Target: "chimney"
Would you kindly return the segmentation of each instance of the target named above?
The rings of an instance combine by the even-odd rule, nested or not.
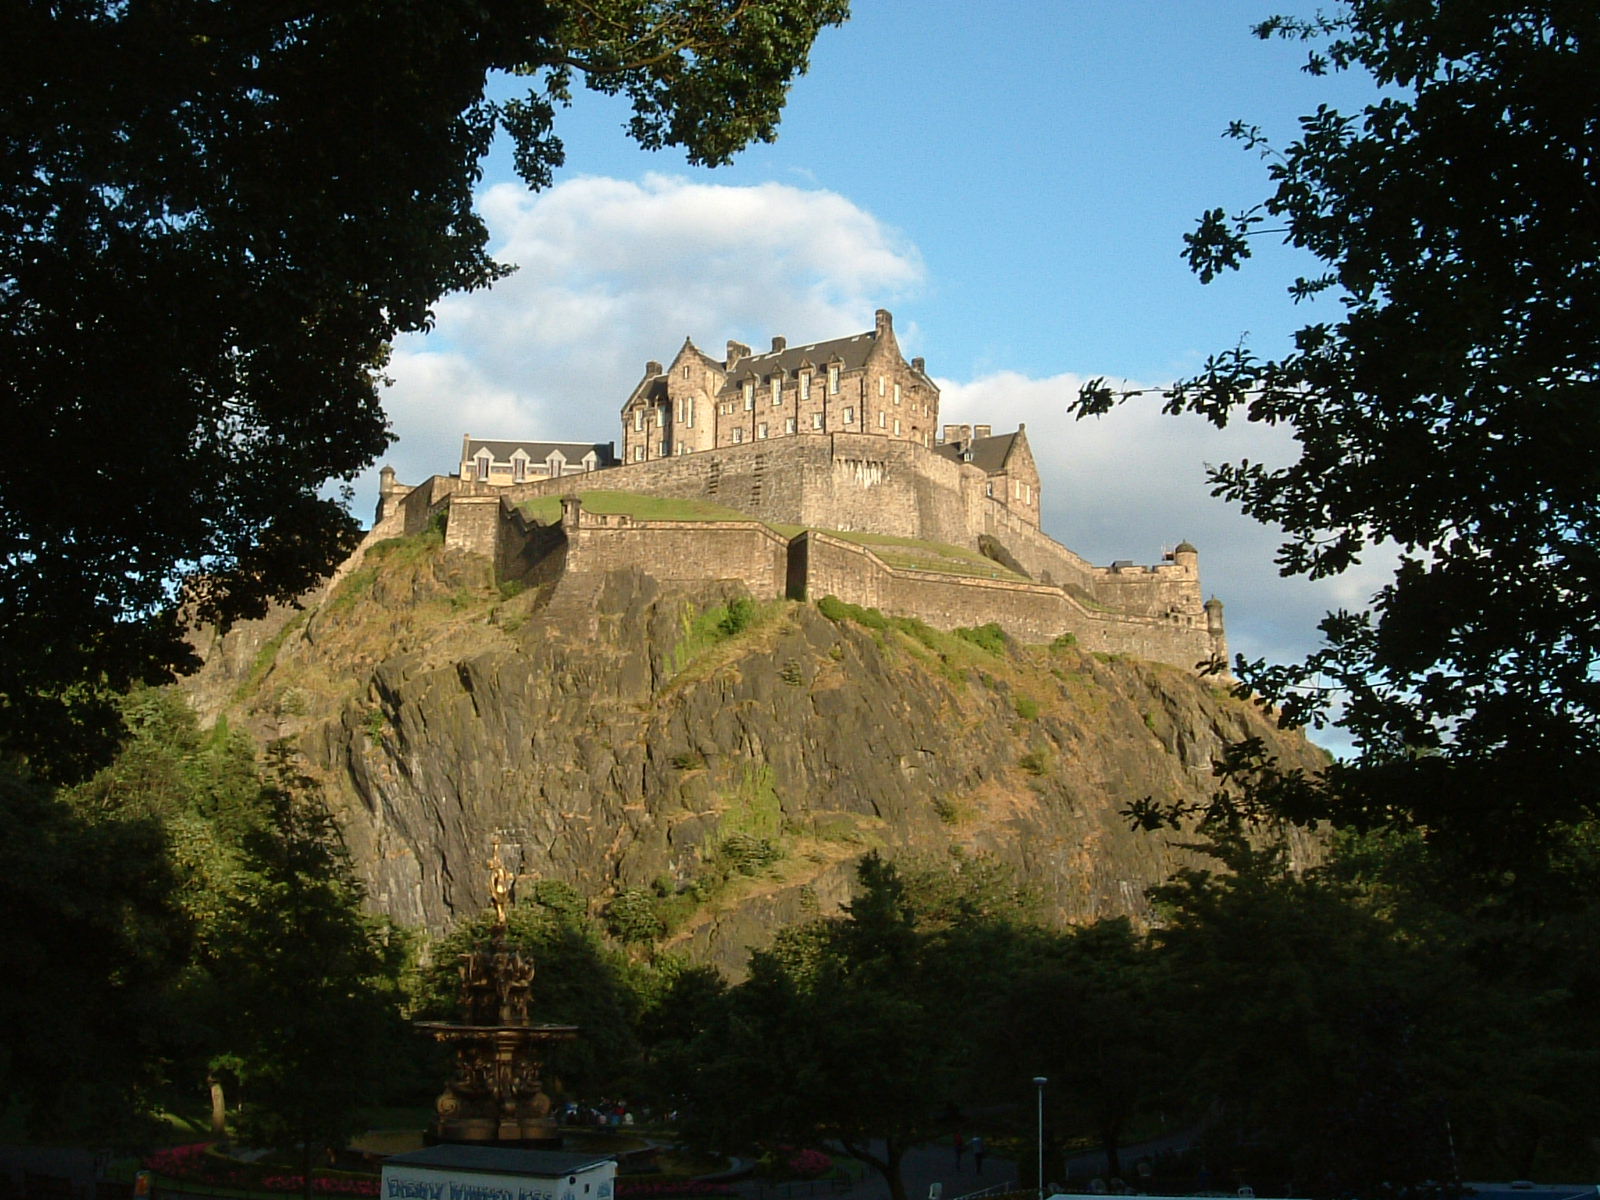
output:
[[[649,360],[645,366],[645,373],[647,377],[657,376],[663,373],[663,367],[661,363],[654,360]]]
[[[992,435],[992,426],[987,424],[974,425],[973,434],[975,440],[987,439]]]
[[[911,362],[913,369],[920,373],[926,374],[925,358],[919,356],[912,359]]]
[[[887,309],[878,309],[875,313],[875,332],[881,334],[892,329],[892,315]]]
[[[730,339],[727,343],[727,351],[725,368],[731,370],[736,363],[745,358],[750,357],[752,352],[749,346]]]
[[[771,352],[775,354],[782,352],[786,347],[786,338],[782,336],[774,336],[771,341]]]

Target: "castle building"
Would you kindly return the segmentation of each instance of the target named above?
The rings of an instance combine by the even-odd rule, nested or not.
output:
[[[1000,437],[991,436],[991,426],[946,426],[939,436],[939,391],[920,357],[906,361],[900,350],[889,311],[878,309],[873,330],[791,348],[784,337],[773,337],[770,351],[755,355],[747,345],[729,340],[724,360],[711,359],[687,338],[668,368],[652,360],[622,408],[623,463],[634,464],[788,437],[819,434],[865,435],[937,450],[950,461],[974,463],[987,473],[986,493],[1038,526],[1038,474],[1022,430]]]
[[[458,476],[465,481],[477,481],[502,486],[589,472],[616,465],[615,443],[586,443],[515,440],[497,440],[476,438],[464,434]]]
[[[997,436],[990,425],[939,425],[939,391],[921,358],[904,359],[888,312],[880,309],[870,331],[790,348],[781,336],[761,355],[732,340],[719,361],[686,340],[668,367],[652,360],[621,408],[622,454],[607,444],[464,438],[457,473],[408,487],[383,468],[374,538],[417,532],[444,515],[447,545],[490,557],[499,576],[575,596],[613,570],[638,570],[663,581],[740,581],[756,596],[826,596],[947,627],[993,622],[1027,640],[1051,641],[1069,633],[1082,647],[1186,666],[1227,659],[1221,602],[1201,600],[1197,549],[1184,541],[1150,567],[1124,560],[1096,567],[1042,532],[1040,477],[1023,427]],[[591,477],[593,489],[673,500],[710,501],[739,515],[727,520],[665,520],[587,511],[574,476]],[[560,521],[535,516],[541,496],[561,498]]]

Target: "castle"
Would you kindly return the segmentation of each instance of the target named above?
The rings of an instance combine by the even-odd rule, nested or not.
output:
[[[1185,541],[1154,566],[1093,566],[1040,530],[1040,481],[1024,428],[995,437],[990,426],[939,425],[939,392],[920,358],[902,357],[888,311],[878,310],[872,331],[791,348],[779,337],[764,354],[731,340],[720,362],[686,341],[668,367],[652,360],[621,409],[622,453],[611,444],[465,440],[457,473],[407,487],[385,466],[371,541],[419,531],[444,514],[447,545],[490,557],[499,578],[549,585],[573,597],[593,588],[610,570],[635,568],[662,580],[741,580],[755,596],[837,598],[943,627],[996,623],[1018,638],[1038,642],[1070,634],[1084,647],[1183,666],[1228,660],[1221,603],[1201,600],[1197,550]],[[578,493],[591,489],[686,501],[709,501],[741,515],[727,520],[651,520],[587,509]],[[530,516],[540,497],[560,498],[560,516]]]

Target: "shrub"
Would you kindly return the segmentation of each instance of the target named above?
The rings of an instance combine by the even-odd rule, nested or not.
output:
[[[889,620],[876,608],[865,608],[844,602],[831,595],[824,597],[817,602],[819,613],[836,623],[848,619],[869,629],[882,630],[888,628]]]
[[[1076,635],[1068,631],[1057,636],[1050,644],[1050,648],[1055,651],[1060,651],[1077,647]]]
[[[733,636],[748,628],[757,614],[757,606],[753,600],[748,597],[738,597],[727,604],[725,613],[718,622],[718,629],[725,636]]]
[[[782,849],[771,839],[742,832],[735,832],[727,836],[718,847],[718,857],[732,870],[744,875],[753,876],[780,860],[782,856]]]
[[[992,622],[973,628],[962,627],[954,630],[955,635],[989,653],[998,656],[1004,655],[1007,644],[1007,636],[998,624]]]
[[[1036,776],[1044,774],[1048,768],[1048,760],[1046,754],[1038,749],[1024,755],[1019,761],[1019,766],[1028,773]]]
[[[657,912],[654,898],[645,890],[633,888],[622,891],[607,905],[604,914],[607,929],[619,941],[630,944],[654,941],[664,933],[664,926]]]
[[[1027,720],[1033,720],[1039,715],[1040,707],[1038,701],[1026,696],[1018,696],[1015,700],[1014,705],[1017,716]]]

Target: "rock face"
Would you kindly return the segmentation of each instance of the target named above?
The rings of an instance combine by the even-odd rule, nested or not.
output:
[[[1226,741],[1257,735],[1288,765],[1319,766],[1322,753],[1201,680],[1174,667],[949,633],[818,603],[751,603],[737,584],[666,588],[634,570],[509,596],[493,586],[486,562],[423,536],[382,544],[322,595],[214,639],[190,693],[203,716],[245,725],[261,738],[293,737],[311,773],[320,777],[375,904],[399,920],[439,932],[487,903],[485,861],[494,835],[520,848],[522,875],[568,881],[598,906],[627,891],[648,897],[668,922],[670,945],[734,970],[783,923],[847,900],[855,860],[867,850],[937,852],[954,845],[1012,862],[1060,921],[1147,914],[1143,892],[1188,859],[1166,836],[1132,833],[1118,812],[1140,796],[1201,797],[1212,789],[1211,761]]]

